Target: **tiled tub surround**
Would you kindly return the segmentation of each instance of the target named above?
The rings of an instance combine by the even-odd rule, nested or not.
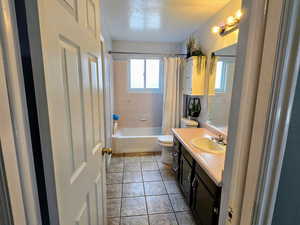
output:
[[[160,162],[160,155],[140,154],[136,154],[132,156],[113,157],[107,174],[107,203],[108,225],[195,225],[194,220],[186,203],[176,183],[175,175],[170,168]]]
[[[136,92],[130,91],[128,90],[129,86],[128,82],[129,82],[128,74],[129,72],[129,60],[114,60],[113,64],[114,78],[114,113],[120,114],[119,127],[125,128],[138,127],[161,127],[162,123],[163,93],[162,91],[158,93]]]
[[[112,137],[112,144],[113,152],[116,153],[124,153],[145,152],[157,152],[161,151],[161,147],[159,145],[157,141],[157,139],[161,134],[162,132],[161,127],[140,127],[138,128],[122,128],[118,129],[117,133]]]

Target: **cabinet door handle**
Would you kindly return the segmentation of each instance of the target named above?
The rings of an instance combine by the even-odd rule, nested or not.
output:
[[[198,182],[197,178],[195,177],[192,183],[192,188],[193,186],[194,190]]]
[[[213,210],[214,213],[217,214],[219,213],[219,209],[216,207],[214,207]]]

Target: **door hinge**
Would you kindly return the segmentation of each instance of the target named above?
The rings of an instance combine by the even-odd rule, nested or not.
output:
[[[233,211],[232,207],[229,207],[227,213],[227,219],[229,223],[231,223],[233,218]]]

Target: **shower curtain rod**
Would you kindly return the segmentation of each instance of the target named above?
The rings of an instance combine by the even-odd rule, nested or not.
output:
[[[232,57],[232,58],[237,56],[235,55],[219,55],[212,53],[212,56],[221,57]]]
[[[126,54],[131,55],[129,54],[138,55],[157,55],[155,56],[159,55],[164,56],[170,55],[168,56],[186,56],[186,54],[181,54],[177,53],[179,54],[173,53],[175,54],[169,53],[171,54],[165,53],[167,54],[161,53],[151,53],[135,52],[128,52],[114,51],[110,51],[107,53],[112,54]]]

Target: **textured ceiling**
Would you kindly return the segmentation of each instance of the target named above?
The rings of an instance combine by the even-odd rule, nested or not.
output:
[[[162,42],[179,42],[184,40],[203,23],[210,17],[225,6],[230,0],[102,0],[103,19],[104,27],[109,33],[113,40],[145,41]]]

